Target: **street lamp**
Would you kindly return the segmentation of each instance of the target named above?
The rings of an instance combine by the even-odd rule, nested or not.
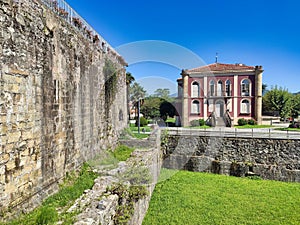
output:
[[[138,98],[138,132],[140,135],[140,98]]]

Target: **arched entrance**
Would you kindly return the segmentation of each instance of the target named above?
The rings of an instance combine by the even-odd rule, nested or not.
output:
[[[215,109],[216,117],[223,117],[224,113],[224,101],[220,100],[217,100],[215,104]]]

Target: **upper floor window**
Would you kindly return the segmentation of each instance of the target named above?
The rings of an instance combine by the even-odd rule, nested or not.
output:
[[[215,84],[213,80],[211,80],[210,83],[210,96],[214,96],[215,90]]]
[[[241,95],[244,96],[250,96],[250,86],[251,82],[247,79],[243,79],[245,80],[242,80],[241,85]]]
[[[223,83],[220,79],[217,84],[217,96],[222,96],[223,88]]]
[[[226,96],[231,96],[231,81],[229,80],[227,80],[225,84],[226,90]]]
[[[250,113],[250,101],[247,99],[245,99],[241,101],[241,113],[248,114]]]
[[[193,102],[192,100],[191,109],[191,113],[195,114],[199,114],[200,112],[200,105],[198,100],[194,100]]]
[[[191,97],[199,97],[200,93],[200,87],[198,82],[193,82],[192,84]]]

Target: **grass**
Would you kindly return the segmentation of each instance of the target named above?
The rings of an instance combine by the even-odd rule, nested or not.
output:
[[[55,224],[59,221],[64,221],[63,225],[64,224],[72,224],[74,223],[73,219],[76,213],[67,213],[66,210],[74,203],[76,199],[80,197],[84,191],[84,190],[89,189],[93,186],[94,180],[98,175],[93,172],[88,164],[84,164],[78,174],[74,172],[68,175],[61,186],[59,192],[49,197],[43,202],[41,206],[37,208],[30,213],[22,215],[18,218],[14,220],[7,223],[0,223],[1,224],[20,225],[18,224],[26,225],[49,224]]]
[[[187,128],[198,129],[206,129],[211,128],[211,126],[205,125],[201,126],[191,126]]]
[[[125,161],[129,158],[131,154],[134,150],[134,148],[131,148],[127,146],[123,145],[119,145],[112,153],[115,158],[119,161]]]
[[[140,127],[140,132],[142,132],[143,128],[145,132],[151,132],[151,128],[147,126],[143,126],[145,127]],[[133,131],[138,131],[138,127],[132,126],[130,126],[130,130]]]
[[[176,121],[176,119],[171,117],[168,117],[166,121],[164,122],[168,123],[167,122],[171,123],[175,123]]]
[[[300,132],[300,128],[275,128],[275,130],[288,131],[296,131]]]
[[[195,224],[221,224],[225,225],[240,224],[300,224],[300,183],[287,183],[275,181],[255,180],[218,175],[183,171],[179,171],[168,180],[157,184],[153,193],[149,209],[143,222],[143,225],[168,224],[168,225]]]
[[[252,125],[246,124],[248,125],[239,126],[237,125],[233,127],[240,129],[249,128],[251,129],[252,127],[253,129],[256,128],[270,128],[274,126],[270,125]]]
[[[139,133],[141,134],[137,133],[133,133],[133,136],[138,139],[143,139],[149,137],[149,134],[147,134]]]

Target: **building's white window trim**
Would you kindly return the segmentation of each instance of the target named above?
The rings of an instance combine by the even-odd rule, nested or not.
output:
[[[200,95],[200,85],[197,81],[193,81],[195,82],[192,82],[191,87],[191,97],[199,97]]]
[[[217,85],[217,96],[222,96],[223,92],[223,84],[222,80],[218,80]]]
[[[215,84],[214,80],[211,80],[209,83],[209,95],[211,96],[215,96]]]
[[[250,114],[251,112],[251,101],[248,99],[242,99],[240,103],[240,113],[243,114]]]
[[[191,114],[200,114],[200,102],[197,100],[193,100],[191,104]]]
[[[208,112],[210,112],[210,113],[214,111],[214,100],[210,99],[208,101]]]
[[[225,85],[226,96],[232,96],[232,92],[231,81],[230,80],[226,80]]]
[[[241,82],[241,96],[251,96],[251,81],[248,79],[243,79]]]

